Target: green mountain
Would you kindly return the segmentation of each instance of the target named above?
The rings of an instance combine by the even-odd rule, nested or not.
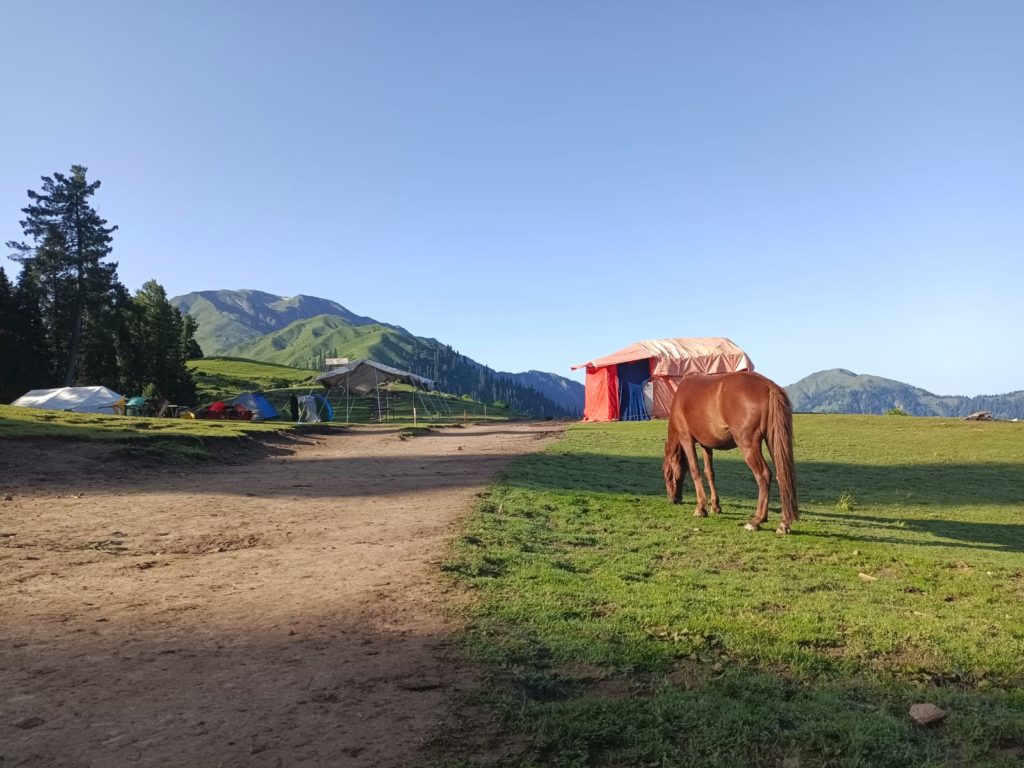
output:
[[[238,345],[283,328],[298,320],[324,315],[332,315],[343,319],[354,326],[378,323],[371,318],[358,316],[336,302],[320,298],[302,295],[283,297],[255,290],[219,290],[195,292],[172,298],[171,303],[197,320],[199,327],[195,337],[205,355],[219,355]]]
[[[977,411],[990,411],[993,417],[1003,419],[1024,418],[1024,390],[1001,395],[969,397],[961,396],[940,396],[904,383],[872,375],[859,375],[844,369],[831,369],[812,374],[786,388],[796,412],[882,414],[896,407],[911,415],[930,416],[963,417]]]
[[[467,357],[435,339],[415,336],[402,328],[356,315],[335,302],[308,296],[285,298],[257,291],[202,291],[171,299],[172,303],[191,315],[200,323],[196,337],[205,354],[216,354],[323,371],[325,357],[369,358],[434,379],[441,391],[468,396],[485,403],[503,403],[514,410],[545,416],[576,417],[582,413],[583,387],[580,383],[551,374],[533,371],[520,374],[501,374]]]

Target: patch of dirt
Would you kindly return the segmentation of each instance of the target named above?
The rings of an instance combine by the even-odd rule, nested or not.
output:
[[[271,447],[229,448],[217,463],[120,461],[111,446],[61,441],[5,441],[0,447],[0,755],[7,766],[394,766],[415,763],[421,746],[453,725],[452,703],[474,690],[481,680],[453,643],[454,622],[445,608],[461,599],[439,581],[440,559],[459,517],[512,457],[539,449],[562,432],[561,424],[479,424],[403,438],[400,429],[356,429],[277,440]]]

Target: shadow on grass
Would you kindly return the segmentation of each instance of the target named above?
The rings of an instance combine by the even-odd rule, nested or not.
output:
[[[487,690],[488,704],[502,714],[505,726],[513,730],[528,722],[530,735],[519,738],[521,754],[499,765],[577,766],[582,765],[649,765],[736,768],[779,765],[842,766],[1004,765],[1018,756],[1021,741],[1019,714],[1001,693],[933,688],[924,692],[909,685],[885,685],[853,679],[819,681],[813,684],[754,669],[735,668],[716,672],[710,665],[686,664],[666,674],[611,676],[589,681],[565,680],[557,670],[518,668],[513,679],[493,679]],[[492,719],[486,719],[469,729],[476,737],[454,732],[434,747],[446,758],[460,757],[473,766],[494,764],[486,760],[478,763],[480,732],[496,727]],[[954,713],[953,724],[931,730],[914,726],[907,714],[910,704],[923,695],[940,701]],[[491,739],[509,741],[507,732]]]
[[[949,541],[909,542],[904,538],[883,536],[886,530],[914,531],[945,539],[1007,552],[1024,552],[1024,528],[1016,524],[905,517],[887,517],[815,511],[815,507],[832,509],[842,494],[849,494],[861,505],[941,508],[984,504],[1023,508],[1024,488],[1018,479],[1024,476],[1024,464],[981,463],[954,467],[943,464],[925,464],[880,466],[818,462],[797,463],[797,488],[803,510],[818,519],[867,524],[883,535],[862,537],[875,541],[957,547]],[[660,459],[647,457],[549,453],[524,457],[517,465],[512,487],[551,492],[587,492],[665,496]],[[750,471],[735,453],[715,453],[716,482],[722,496],[755,501],[757,488]],[[693,483],[687,478],[682,506],[693,504]],[[777,488],[773,482],[772,503],[777,504]],[[857,535],[830,534],[858,540]]]
[[[849,513],[842,514],[818,512],[814,514],[815,519],[833,520],[847,524],[853,523],[868,526],[879,534],[863,536],[848,534],[820,534],[835,538],[883,543],[908,544],[919,546],[967,546],[971,548],[1007,552],[1024,552],[1024,525],[1009,523],[995,523],[932,519],[928,520],[905,518],[898,519]],[[886,532],[916,532],[936,537],[937,541],[908,541],[905,536],[886,535]],[[951,540],[966,543],[955,545]]]

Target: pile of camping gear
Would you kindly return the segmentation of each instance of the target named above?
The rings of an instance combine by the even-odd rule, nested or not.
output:
[[[235,403],[227,404],[222,401],[216,401],[208,405],[195,411],[194,416],[199,419],[222,420],[234,420],[249,421],[253,420],[253,411],[246,408],[241,403]]]

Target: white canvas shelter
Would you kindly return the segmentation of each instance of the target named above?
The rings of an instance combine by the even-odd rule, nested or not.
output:
[[[89,386],[85,387],[69,387],[32,390],[16,400],[11,404],[15,406],[43,409],[71,411],[82,413],[95,413],[114,414],[114,405],[123,405],[124,400],[123,396],[104,386]]]
[[[383,403],[380,391],[392,382],[410,385],[416,390],[414,395],[422,407],[421,414],[433,412],[439,414],[443,411],[450,411],[442,398],[434,398],[428,394],[436,388],[434,381],[410,372],[394,368],[372,360],[364,358],[346,364],[333,369],[317,377],[317,381],[329,392],[344,393],[344,403],[338,402],[336,407],[345,409],[345,421],[351,420],[352,396],[359,397],[369,395],[376,395],[376,410],[379,415],[387,412],[388,404],[386,390]],[[428,399],[436,402],[428,403]],[[416,411],[414,407],[414,419]]]
[[[342,389],[357,395],[366,395],[382,384],[393,382],[405,383],[420,389],[429,391],[434,388],[434,382],[418,375],[390,367],[369,359],[360,359],[336,368],[318,376],[317,380],[327,389]]]

